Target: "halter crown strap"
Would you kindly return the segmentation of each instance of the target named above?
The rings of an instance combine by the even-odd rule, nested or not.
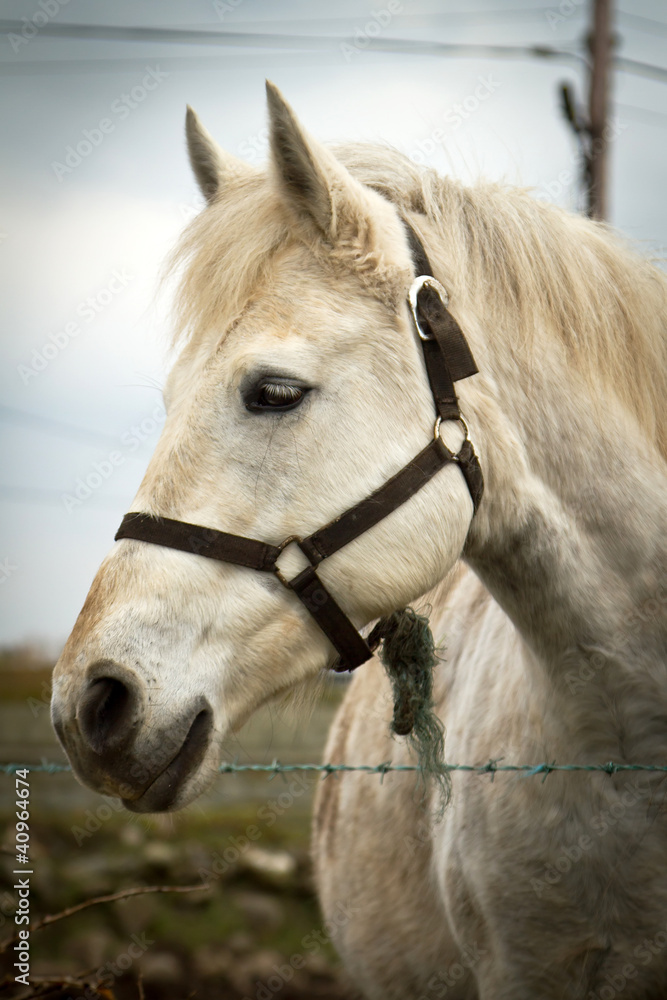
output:
[[[460,419],[460,412],[453,382],[478,374],[478,369],[460,325],[447,309],[446,293],[435,279],[423,245],[410,225],[403,219],[417,276],[410,291],[410,303],[421,344],[430,385],[438,413],[442,420]],[[431,278],[430,283],[423,278]]]
[[[446,308],[446,293],[434,278],[423,245],[406,221],[406,229],[417,276],[410,291],[410,302],[438,415],[434,439],[411,461],[373,493],[309,536],[302,538],[294,536],[277,545],[169,518],[134,512],[125,514],[114,540],[133,539],[183,551],[256,570],[273,572],[300,600],[339,653],[335,671],[352,670],[370,658],[381,637],[376,629],[369,644],[360,634],[315,572],[318,564],[372,527],[412,497],[445,465],[456,462],[464,475],[476,512],[482,496],[483,479],[479,462],[467,435],[458,453],[451,453],[438,434],[439,420],[462,419],[453,383],[478,372],[461,327]],[[276,562],[290,541],[296,542],[312,564],[291,580],[284,579]]]

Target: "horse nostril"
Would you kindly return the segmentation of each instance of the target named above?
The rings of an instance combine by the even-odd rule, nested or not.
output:
[[[122,681],[117,678],[106,676],[97,678],[90,683],[80,700],[77,715],[82,735],[94,752],[100,754],[106,749],[117,747],[127,738],[133,727],[136,720],[135,708],[138,700],[133,691]]]

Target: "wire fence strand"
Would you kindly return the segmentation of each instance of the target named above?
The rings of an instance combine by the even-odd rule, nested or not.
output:
[[[455,763],[444,763],[447,772],[463,772],[493,776],[497,773],[519,773],[527,777],[541,775],[545,777],[554,772],[597,772],[609,775],[624,772],[650,772],[667,773],[667,765],[605,762],[594,764],[559,764],[555,762],[532,764],[504,764],[501,757],[479,765]],[[381,775],[392,772],[421,772],[422,768],[418,765],[393,764],[389,761],[374,765],[362,764],[357,765],[325,763],[320,764],[308,763],[284,764],[276,760],[269,764],[240,764],[236,762],[223,762],[219,767],[219,774],[264,773],[272,776],[297,772],[314,772],[326,775],[353,772]],[[0,763],[0,773],[11,774],[24,770],[49,774],[54,774],[72,771],[69,765],[44,760],[39,763]]]

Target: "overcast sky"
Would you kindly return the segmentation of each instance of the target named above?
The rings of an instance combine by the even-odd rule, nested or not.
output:
[[[3,172],[0,253],[2,272],[0,538],[0,644],[37,640],[56,651],[71,628],[95,572],[136,489],[159,434],[167,320],[154,298],[160,264],[185,223],[202,205],[187,164],[183,135],[184,106],[189,102],[225,148],[256,164],[266,157],[264,78],[274,79],[312,133],[325,140],[370,139],[390,142],[414,158],[469,181],[483,176],[536,188],[537,195],[580,209],[575,144],[558,110],[557,84],[568,79],[582,98],[586,82],[582,61],[589,5],[571,0],[544,5],[524,0],[404,0],[340,0],[336,4],[299,0],[107,0],[3,0],[0,49]],[[667,79],[617,71],[614,81],[614,141],[611,148],[611,221],[652,253],[666,255],[667,205],[664,197]],[[619,56],[667,68],[667,10],[662,0],[625,0],[617,12]],[[377,47],[394,39],[526,47],[547,45],[567,54],[557,59],[460,57],[372,50],[369,38]],[[111,38],[63,30],[69,24],[288,35],[284,44],[238,39],[235,45],[211,45],[195,36]],[[85,496],[77,483],[87,480],[97,485]],[[292,37],[309,35],[320,39],[307,44]]]

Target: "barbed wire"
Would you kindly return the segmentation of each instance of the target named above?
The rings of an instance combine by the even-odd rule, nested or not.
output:
[[[605,762],[594,764],[558,764],[554,761],[535,764],[502,764],[503,757],[489,760],[486,764],[476,765],[456,763],[444,763],[446,772],[461,772],[490,775],[492,779],[496,773],[518,773],[528,777],[542,774],[544,778],[554,772],[590,772],[611,775],[624,772],[654,772],[667,774],[667,765]],[[422,768],[418,765],[393,764],[389,761],[374,765],[362,764],[357,765],[325,763],[320,764],[308,763],[284,764],[276,760],[269,764],[240,764],[236,762],[223,762],[218,769],[220,774],[265,773],[272,776],[297,772],[312,772],[330,775],[339,773],[358,772],[383,776],[391,772],[421,772]],[[52,775],[71,771],[71,766],[55,762],[42,761],[38,763],[0,763],[0,772],[9,775],[24,770]]]

